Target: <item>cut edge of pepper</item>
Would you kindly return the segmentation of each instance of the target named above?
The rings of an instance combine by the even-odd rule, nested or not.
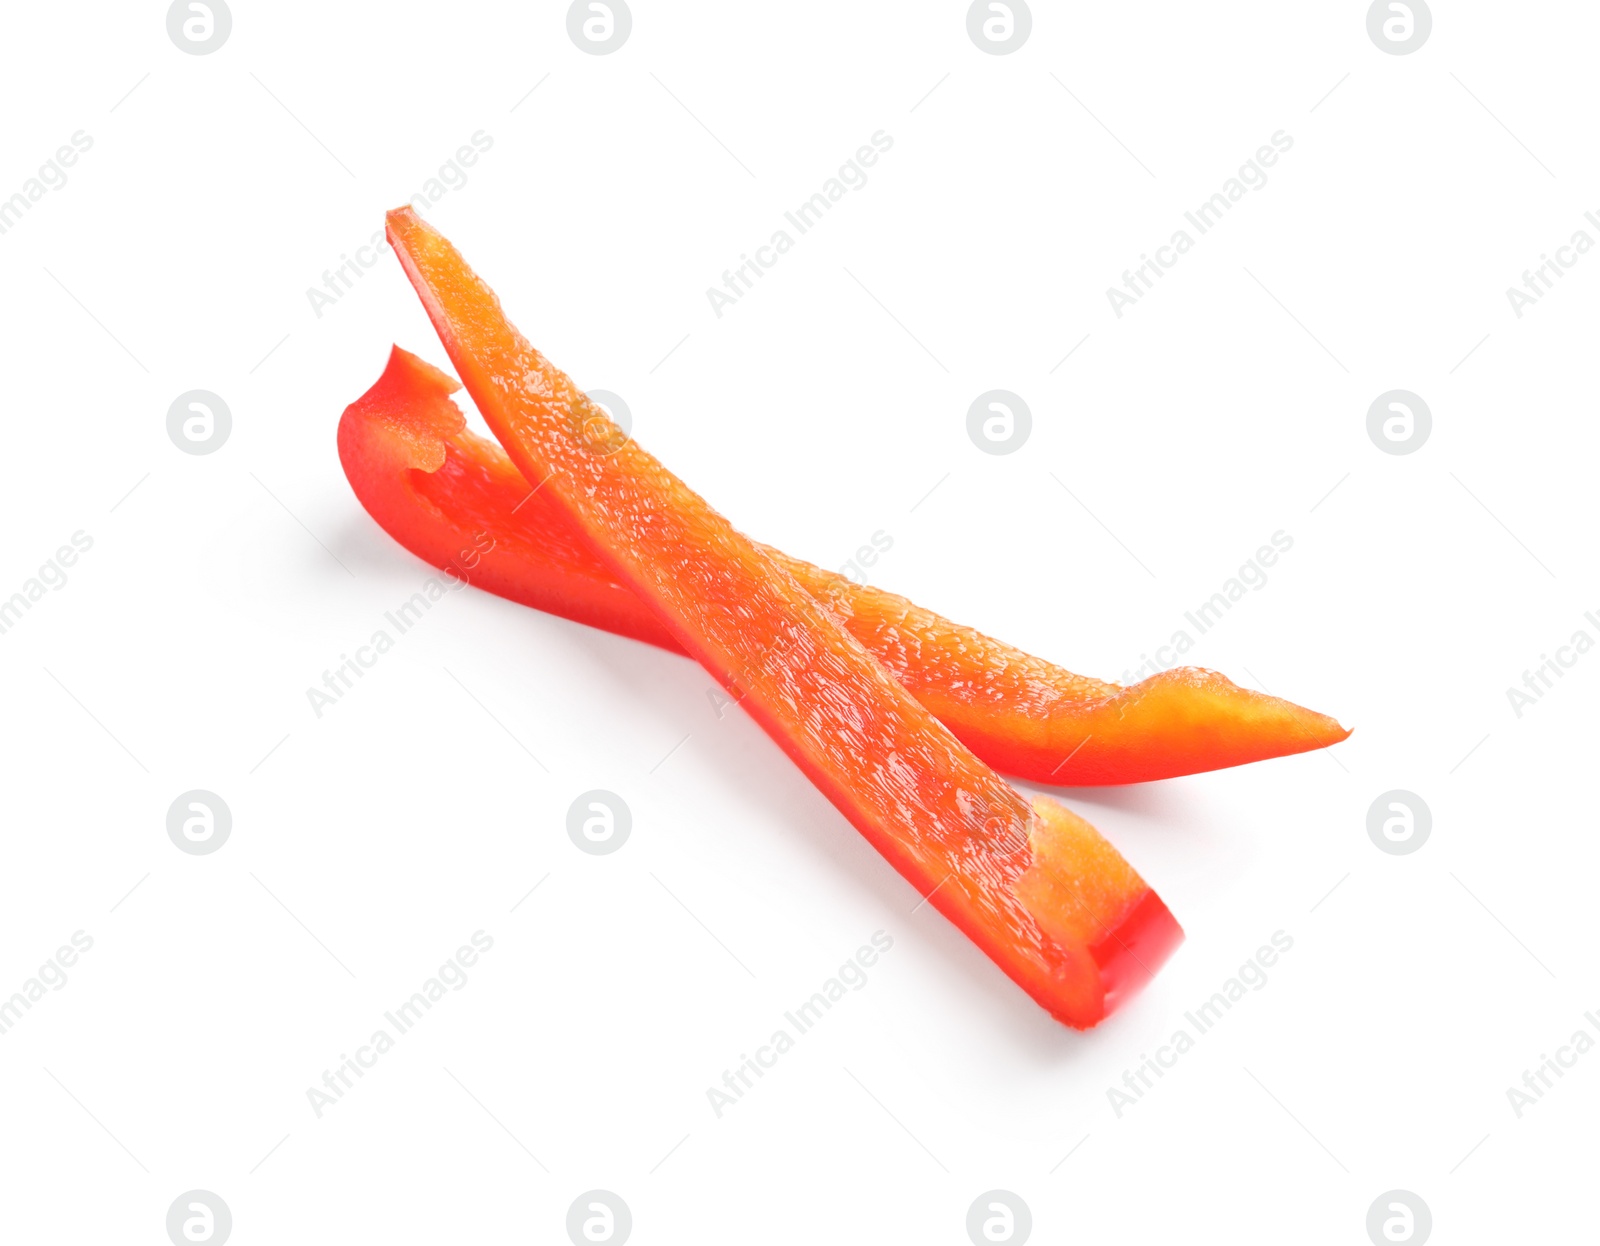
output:
[[[1060,955],[1057,974],[1064,979],[1050,995],[1054,1004],[1036,992],[1033,997],[1059,1020],[1082,1030],[1093,1027],[1144,988],[1183,942],[1186,934],[1153,888],[1091,822],[1049,796],[1038,796],[1031,802],[1033,815],[1028,837],[1028,862],[1011,884],[1013,892]]]
[[[999,884],[1012,904],[978,922],[976,909],[960,925],[1020,985],[1031,978],[1030,994],[1061,1020],[1084,1029],[1095,1024],[1108,1013],[1107,1003],[1125,991],[1107,992],[1108,971],[1113,985],[1122,986],[1128,979],[1116,948],[1126,949],[1134,930],[1127,920],[1150,894],[1149,887],[1104,838],[1078,816],[1062,809],[1062,819],[1034,817],[1034,823],[1048,822],[1038,836],[1020,878],[1013,868],[1002,871],[1008,880]],[[545,362],[502,315],[499,300],[448,243],[412,213],[404,209],[389,214],[389,239],[458,370],[484,410],[487,395],[512,384],[488,370],[494,365],[466,350],[457,333],[475,331],[479,321],[493,315],[495,331],[503,330],[512,339],[509,347],[490,339],[484,346],[495,360],[499,350],[527,352],[542,366]],[[446,309],[446,297],[422,271],[422,256],[411,251],[438,250],[450,263],[440,261],[446,278],[459,278],[468,290],[449,293],[454,311]],[[497,408],[483,412],[526,476],[539,459],[529,450],[518,460],[519,440],[496,424]],[[1143,941],[1148,952],[1159,942],[1170,953],[1176,924],[1159,901],[1149,917],[1167,916],[1166,923],[1154,922],[1161,938]],[[808,773],[821,769],[811,756],[800,757],[785,732],[769,729],[769,733]],[[890,837],[874,822],[868,811],[850,819],[871,842]],[[677,634],[678,640],[720,679],[720,663],[696,652],[695,634]],[[888,859],[905,873],[925,874],[924,863],[909,872],[903,843]],[[813,781],[828,795],[839,780],[812,772]],[[552,368],[566,399],[577,393],[569,378]],[[1098,957],[1093,951],[1110,934],[1114,943]],[[832,802],[850,817],[851,801],[836,799]],[[946,911],[948,900],[934,895],[935,906]],[[886,684],[892,679],[887,670],[874,665]],[[1027,949],[1017,937],[1032,930]],[[514,368],[516,360],[499,360],[501,368]],[[398,236],[408,229],[418,234],[414,240]],[[774,562],[771,573],[790,578]],[[804,591],[796,581],[793,591],[804,600]],[[1042,934],[1047,946],[1041,949],[1037,941]],[[1049,944],[1060,951],[1053,957]]]

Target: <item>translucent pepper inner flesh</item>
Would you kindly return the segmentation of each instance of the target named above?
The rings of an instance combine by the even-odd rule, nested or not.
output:
[[[448,242],[407,208],[389,214],[389,238],[470,394],[523,476],[548,494],[617,577],[643,599],[682,648],[700,661],[883,855],[1039,1003],[1068,1025],[1092,1026],[1123,993],[1154,971],[1181,939],[1181,931],[1138,874],[1088,824],[1041,797],[1039,812],[966,748],[772,556],[749,540],[618,428],[507,322],[495,297]],[[1119,933],[1136,918],[1143,932],[1143,955]],[[1144,973],[1128,974],[1130,956]]]
[[[1349,735],[1334,719],[1281,699],[1238,687],[1216,672],[1183,667],[1126,687],[1074,674],[896,595],[762,547],[979,757],[1002,772],[1047,785],[1120,784],[1175,777],[1329,746]],[[348,409],[341,425],[339,452],[362,504],[405,546],[437,567],[458,564],[463,547],[480,547],[469,578],[481,587],[535,607],[683,653],[683,649],[651,608],[617,577],[551,497],[531,487],[498,444],[472,434],[450,396],[459,383],[415,356],[396,348],[380,381]]]

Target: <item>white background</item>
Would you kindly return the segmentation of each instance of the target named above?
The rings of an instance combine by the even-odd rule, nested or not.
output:
[[[0,597],[18,589],[79,529],[94,548],[0,640],[8,833],[0,879],[0,992],[10,994],[79,928],[95,946],[0,1042],[4,1220],[14,1240],[161,1242],[171,1200],[202,1187],[232,1207],[235,1241],[562,1241],[570,1201],[597,1186],[628,1201],[637,1242],[963,1242],[971,1200],[1002,1187],[1032,1207],[1035,1241],[1365,1242],[1368,1205],[1397,1186],[1427,1200],[1439,1242],[1550,1241],[1588,1207],[1600,1056],[1587,1056],[1518,1120],[1505,1093],[1600,1007],[1593,923],[1592,654],[1519,719],[1505,693],[1600,607],[1592,564],[1596,256],[1518,319],[1504,293],[1600,209],[1593,5],[1437,4],[1427,45],[1393,57],[1368,40],[1364,4],[1037,5],[1028,44],[1008,57],[975,48],[960,4],[636,5],[628,44],[605,58],[575,48],[560,3],[236,4],[227,45],[204,57],[175,49],[160,4],[12,5],[5,14],[0,195],[11,195],[78,129],[94,146],[0,241],[8,459]],[[1067,793],[1164,895],[1189,940],[1141,998],[1088,1035],[1055,1025],[896,876],[743,715],[716,716],[706,675],[686,661],[467,590],[446,599],[320,720],[305,694],[428,576],[357,505],[334,454],[338,414],[377,377],[391,342],[445,360],[392,255],[319,318],[306,294],[479,129],[494,145],[429,215],[494,286],[527,336],[582,384],[623,395],[640,439],[751,534],[832,567],[881,530],[894,540],[873,580],[1083,673],[1120,679],[1280,528],[1294,548],[1188,657],[1354,725],[1337,750],[1136,788]],[[305,1093],[478,929],[496,941],[470,978],[319,1120]],[[716,1119],[704,1093],[879,928],[894,949],[743,1101]],[[704,293],[880,129],[894,145],[856,189],[719,320]],[[1106,1094],[1278,929],[1295,942],[1270,975],[1120,1120]],[[1280,129],[1293,149],[1120,320],[1105,294]],[[584,856],[565,835],[567,805],[591,787],[625,796],[634,832],[615,856]],[[1035,424],[1020,452],[991,457],[967,440],[966,407],[993,387],[1023,395]],[[227,800],[233,835],[214,856],[183,855],[165,834],[168,804],[193,787]],[[180,454],[164,430],[171,400],[199,387],[227,400],[233,435],[209,457]],[[1367,406],[1394,387],[1423,395],[1435,424],[1420,452],[1387,456],[1366,435]],[[1368,805],[1398,787],[1427,801],[1434,832],[1415,855],[1386,856],[1366,836]]]

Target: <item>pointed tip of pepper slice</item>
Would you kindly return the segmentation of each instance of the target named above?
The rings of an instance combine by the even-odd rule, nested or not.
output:
[[[1273,695],[1239,686],[1218,671],[1197,667],[1180,667],[1150,677],[1113,697],[1119,720],[1131,730],[1123,742],[1143,737],[1147,742],[1143,763],[1159,771],[1161,777],[1228,767],[1330,747],[1352,734],[1334,718]],[[1093,742],[1085,752],[1094,753]]]
[[[1039,783],[1060,786],[1098,786],[1143,782],[1217,770],[1329,747],[1352,734],[1334,718],[1284,699],[1237,685],[1219,672],[1197,667],[1181,667],[1162,672],[1093,700],[1054,691],[1028,714],[1020,715],[1001,709],[963,714],[956,734],[1002,770]],[[948,713],[939,689],[913,689],[928,698],[938,713]]]
[[[449,396],[462,387],[455,378],[396,345],[392,349],[383,374],[358,400],[347,407],[338,427],[339,454],[349,472],[353,461],[373,471],[412,468],[435,473],[446,460],[445,440],[455,437],[466,425],[466,418]]]

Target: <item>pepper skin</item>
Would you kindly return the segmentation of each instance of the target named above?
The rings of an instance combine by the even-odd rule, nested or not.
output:
[[[1178,667],[1127,688],[1074,674],[886,592],[763,547],[975,754],[997,770],[1042,785],[1115,785],[1170,778],[1326,747],[1350,734],[1333,719],[1281,699],[1236,686],[1218,672]],[[461,575],[483,589],[542,610],[681,653],[683,649],[647,606],[614,575],[542,490],[535,493],[499,445],[470,432],[451,397],[459,382],[396,346],[379,381],[345,411],[337,433],[341,461],[359,501],[386,532],[423,560]],[[477,551],[473,566],[462,565],[467,551]]]
[[[633,590],[684,650],[699,660],[876,849],[1040,1005],[1069,1026],[1091,1027],[1159,967],[1183,934],[1149,886],[1091,826],[1046,797],[1030,804],[964,746],[772,556],[757,546],[616,426],[507,322],[494,295],[446,240],[408,208],[388,216],[388,237],[475,403],[525,479],[535,481],[619,581]]]

